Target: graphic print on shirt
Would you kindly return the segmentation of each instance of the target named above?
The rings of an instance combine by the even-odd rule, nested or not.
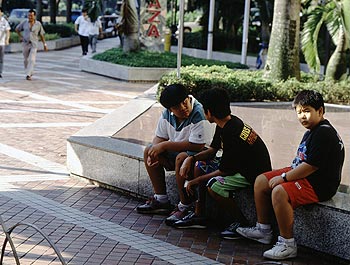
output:
[[[257,139],[258,137],[257,133],[248,125],[246,124],[244,124],[241,134],[240,133],[240,138],[246,142],[250,145],[253,145]]]
[[[307,151],[306,143],[305,141],[301,143],[298,148],[296,157],[294,159],[291,166],[293,168],[295,168],[300,164],[307,159],[306,151]]]

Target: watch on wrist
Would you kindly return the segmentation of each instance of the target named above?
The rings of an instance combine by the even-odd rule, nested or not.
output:
[[[281,176],[284,181],[284,182],[288,182],[285,171],[284,173],[281,174]]]

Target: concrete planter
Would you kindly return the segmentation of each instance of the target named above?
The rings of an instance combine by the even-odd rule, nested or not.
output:
[[[95,60],[88,56],[83,56],[80,61],[80,70],[101,75],[118,79],[122,80],[133,81],[153,81],[157,82],[161,77],[165,73],[174,70],[171,68],[158,68],[136,67],[132,67],[110,63],[101,61]]]
[[[55,40],[49,41],[47,41],[48,49],[51,50],[58,50],[78,45],[80,44],[80,41],[79,36],[72,36],[74,37],[63,38]],[[5,51],[7,53],[11,53],[22,52],[23,48],[22,47],[22,43],[11,43],[10,45],[6,46]],[[42,43],[39,43],[38,51],[43,51],[43,47]]]

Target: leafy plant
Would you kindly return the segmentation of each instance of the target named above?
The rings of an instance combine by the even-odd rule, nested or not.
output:
[[[177,55],[173,53],[167,52],[162,52],[146,51],[142,50],[137,52],[124,53],[122,49],[118,48],[114,48],[93,56],[93,59],[118,64],[129,66],[138,67],[154,67],[177,68]],[[182,55],[182,66],[197,65],[209,66],[216,65],[224,65],[230,68],[234,68],[247,69],[247,66],[239,63],[225,62],[214,60],[210,60],[197,58],[185,55]]]

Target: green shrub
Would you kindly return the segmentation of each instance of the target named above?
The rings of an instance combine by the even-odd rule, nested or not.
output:
[[[177,54],[169,52],[162,52],[142,51],[128,53],[124,53],[121,48],[114,48],[106,51],[100,54],[93,55],[93,59],[118,64],[135,67],[153,67],[176,68],[177,66]],[[182,55],[182,66],[197,65],[205,65],[209,66],[214,65],[224,65],[230,68],[243,69],[247,69],[247,66],[239,63],[227,62],[220,61],[214,60],[210,60],[197,58],[185,55]]]
[[[71,23],[66,23],[62,24],[45,24],[43,25],[44,29],[47,34],[57,34],[61,37],[63,38],[66,37],[70,37],[75,34],[74,27],[75,26]]]
[[[19,43],[19,37],[17,33],[13,32],[11,32],[10,35],[10,43]],[[58,39],[61,37],[57,34],[45,34],[45,39],[46,41]]]
[[[199,91],[210,88],[224,88],[228,90],[231,102],[274,101],[292,101],[298,91],[305,89],[311,89],[319,91],[323,96],[325,101],[329,103],[344,104],[350,104],[350,85],[349,81],[338,82],[320,81],[315,81],[311,75],[303,74],[300,82],[295,79],[290,79],[284,82],[276,82],[269,80],[263,78],[263,71],[237,70],[230,69],[224,66],[190,66],[181,68],[181,78],[177,79],[176,70],[163,75],[159,83],[157,94],[159,95],[165,86],[174,83],[180,83],[188,87],[192,94],[196,96]]]

